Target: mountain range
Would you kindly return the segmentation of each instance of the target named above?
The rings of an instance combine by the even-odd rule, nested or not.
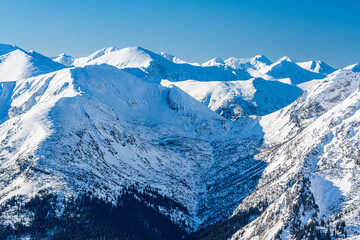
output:
[[[113,47],[101,49],[87,57],[75,58],[66,54],[49,57],[11,45],[0,43],[0,239],[226,239],[331,239],[340,238],[357,239],[360,235],[360,181],[359,177],[360,111],[360,69],[358,63],[342,69],[336,69],[321,61],[297,62],[285,56],[273,63],[263,55],[247,58],[212,59],[204,63],[188,63],[168,53],[157,54],[141,47],[117,48]]]

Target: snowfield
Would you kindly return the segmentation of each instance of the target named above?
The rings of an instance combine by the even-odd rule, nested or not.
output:
[[[320,60],[299,63],[287,57],[273,63],[261,54],[252,58],[215,58],[203,64],[189,63],[167,53],[157,54],[139,47],[120,49],[112,47],[102,49],[87,57],[76,58],[63,54],[51,59],[33,51],[28,52],[12,45],[0,44],[0,206],[15,198],[23,203],[0,212],[0,224],[13,226],[19,222],[30,224],[32,213],[19,211],[23,204],[38,196],[53,194],[64,200],[86,193],[113,203],[123,190],[134,185],[141,192],[149,188],[179,204],[173,208],[162,207],[155,209],[189,233],[211,226],[215,223],[257,210],[257,214],[251,215],[244,224],[232,224],[230,239],[307,239],[316,231],[325,234],[327,229],[340,232],[339,227],[344,222],[348,239],[357,239],[360,234],[360,109],[360,82],[359,63],[337,71]]]

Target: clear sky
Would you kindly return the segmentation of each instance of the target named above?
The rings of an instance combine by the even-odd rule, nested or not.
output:
[[[310,60],[323,60],[336,67],[343,67],[360,61],[360,0],[329,0],[325,1],[317,0],[216,0],[127,0],[123,1],[109,0],[0,0],[0,43],[15,44],[27,50],[33,49],[50,57],[64,52],[76,57],[88,55],[101,48],[112,46],[118,47],[141,46],[155,52],[168,52],[185,60],[195,62],[203,62],[219,55],[224,59],[231,57],[251,57],[258,54],[264,54],[273,61],[285,55],[299,61]]]

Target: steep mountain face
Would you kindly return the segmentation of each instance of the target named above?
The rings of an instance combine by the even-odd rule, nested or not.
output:
[[[75,67],[66,67],[35,52],[27,52],[13,45],[0,45],[0,239],[52,238],[65,240],[76,236],[80,239],[295,239],[326,239],[345,236],[356,239],[360,232],[359,168],[360,110],[360,75],[357,64],[332,72],[322,63],[297,63],[287,57],[273,64],[261,55],[248,60],[214,61],[206,67],[184,63],[172,56],[164,54],[159,55],[142,48],[105,48],[87,57],[73,60]],[[61,55],[57,60],[66,64],[67,55]]]
[[[297,63],[299,66],[307,70],[318,73],[322,74],[326,74],[326,75],[331,73],[335,71],[337,69],[330,67],[332,66],[327,65],[325,62],[321,61],[309,61],[305,62]]]
[[[356,64],[352,65],[348,67],[344,68],[350,70],[354,72],[358,72],[356,73],[360,72],[360,64]]]
[[[360,75],[350,71],[342,70],[324,80],[317,86],[310,89],[299,99],[288,107],[286,113],[288,121],[293,117],[305,117],[299,122],[304,124],[293,137],[288,135],[287,140],[256,155],[255,159],[261,159],[269,164],[264,171],[256,190],[240,204],[237,211],[261,202],[266,202],[270,205],[259,217],[234,235],[232,239],[270,239],[277,235],[284,239],[297,237],[301,239],[307,236],[315,236],[316,230],[309,228],[312,224],[328,221],[328,225],[335,226],[345,220],[347,234],[358,235],[359,195],[359,163],[358,159],[359,129],[358,125],[359,117],[360,96],[359,91]],[[279,118],[279,113],[275,113],[261,120],[266,140],[268,135],[274,134],[271,126],[278,128],[278,122],[272,120]],[[291,109],[297,109],[297,115],[291,116]],[[313,105],[319,106],[320,111],[313,111]],[[326,234],[326,227],[322,227],[322,234]],[[338,232],[341,237],[344,233]]]
[[[275,81],[268,81],[259,78],[243,81],[220,81],[206,82],[191,80],[173,83],[194,98],[210,108],[211,110],[228,119],[235,120],[240,117],[252,115],[262,116],[276,111],[286,106],[295,101],[302,91],[301,89],[295,86]],[[162,81],[163,86],[170,82],[167,81]]]
[[[281,58],[281,59],[269,66],[262,68],[259,72],[270,76],[275,79],[281,79],[283,82],[291,84],[299,84],[315,79],[320,79],[324,78],[325,75],[319,73],[313,72],[310,71],[301,67],[297,64],[291,59],[287,57],[286,57]]]
[[[306,91],[304,91],[294,103],[273,114],[266,116],[262,119],[262,125],[266,132],[265,141],[270,145],[277,144],[289,140],[305,128],[323,114],[341,102],[357,89],[359,83],[358,74],[347,70],[339,70],[329,75],[325,79],[318,82],[311,88]]]
[[[1,166],[1,185],[0,194],[1,202],[5,203],[17,195],[22,202],[38,194],[49,193],[67,197],[89,192],[94,196],[114,201],[124,188],[136,185],[138,190],[150,188],[170,198],[181,207],[171,208],[162,207],[161,213],[188,230],[195,229],[201,225],[207,225],[229,215],[236,206],[255,186],[264,164],[248,156],[257,152],[256,147],[262,139],[258,134],[257,125],[252,122],[254,131],[243,132],[244,123],[232,123],[212,111],[176,87],[170,85],[166,87],[134,77],[114,67],[104,65],[67,69],[35,77],[17,81],[11,94],[3,94],[9,119],[0,126],[1,146],[0,152]],[[2,213],[1,220],[6,223],[13,221],[11,212],[15,209],[11,208]],[[220,181],[232,177],[237,183]],[[249,174],[254,175],[252,183],[245,177]],[[259,166],[249,170],[248,166],[255,165]],[[244,151],[243,155],[239,156],[238,151]],[[239,139],[234,136],[244,136]]]
[[[55,62],[48,58],[34,51],[27,52],[15,46],[3,44],[0,44],[0,81],[13,81],[18,79],[31,77],[34,76],[59,70],[65,67],[60,64]]]
[[[14,45],[4,44],[0,44],[0,55],[8,54],[9,53],[16,50],[19,50],[20,48]]]

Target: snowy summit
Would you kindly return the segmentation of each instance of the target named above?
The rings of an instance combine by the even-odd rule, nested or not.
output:
[[[104,48],[88,56],[77,58],[64,54],[50,58],[34,51],[26,51],[14,45],[0,44],[0,239],[71,239],[77,236],[81,239],[261,239],[358,239],[360,235],[360,124],[360,78],[359,63],[342,69],[336,69],[321,61],[298,62],[286,56],[273,63],[263,55],[247,58],[232,57],[224,61],[219,56],[202,64],[188,63],[168,53],[156,53],[140,47],[116,48]]]

